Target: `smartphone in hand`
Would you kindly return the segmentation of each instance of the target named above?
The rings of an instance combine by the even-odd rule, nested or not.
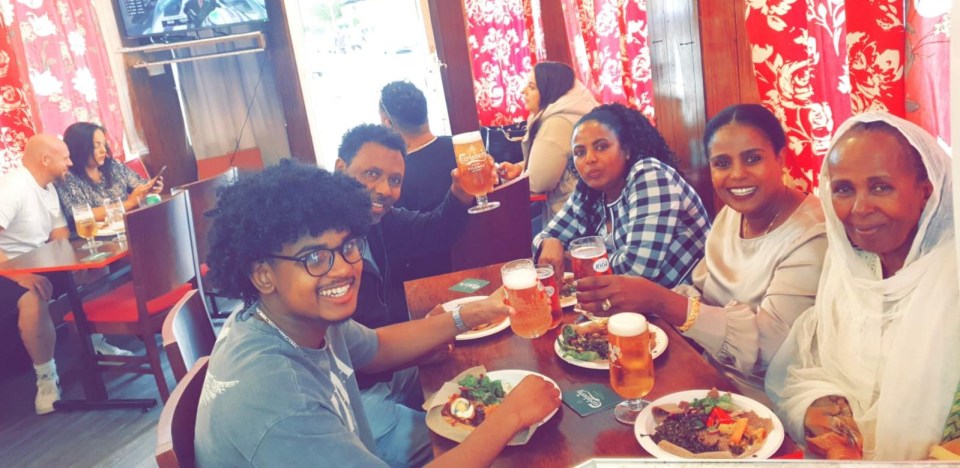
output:
[[[148,181],[152,184],[154,183],[163,175],[166,170],[168,166],[164,165],[157,173],[154,177],[153,177]]]

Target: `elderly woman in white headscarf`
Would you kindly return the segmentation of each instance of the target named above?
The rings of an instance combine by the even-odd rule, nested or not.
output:
[[[829,245],[815,306],[799,317],[767,371],[766,389],[791,435],[798,441],[806,440],[809,452],[830,458],[859,458],[877,460],[922,460],[940,438],[960,375],[960,322],[957,266],[953,224],[951,160],[930,135],[914,124],[885,113],[866,113],[852,118],[841,126],[821,170],[821,194]]]

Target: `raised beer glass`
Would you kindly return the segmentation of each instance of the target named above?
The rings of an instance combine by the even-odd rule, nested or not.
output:
[[[495,183],[494,178],[493,165],[487,154],[479,131],[474,131],[453,136],[452,140],[461,182],[463,190],[477,199],[477,205],[468,209],[468,213],[473,214],[481,213],[495,209],[500,206],[500,202],[489,202],[486,195],[492,191]]]
[[[602,237],[598,236],[590,236],[576,239],[570,242],[569,247],[571,258],[572,269],[576,279],[580,279],[593,276],[609,275],[612,274],[606,249]]]
[[[90,250],[92,254],[96,251],[96,247],[102,245],[102,243],[94,240],[98,229],[98,225],[94,217],[92,210],[89,205],[83,204],[78,204],[72,207],[72,214],[77,234],[88,241],[82,247]]]
[[[639,414],[648,403],[641,399],[650,392],[654,385],[654,368],[651,354],[647,320],[642,314],[628,312],[615,314],[610,317],[607,324],[610,349],[610,378],[611,386],[616,393],[627,399],[616,406],[614,413],[617,420],[623,423],[633,425]]]
[[[552,321],[551,320],[550,330],[556,327],[561,323],[563,311],[560,302],[560,289],[557,284],[553,266],[549,264],[537,264],[536,268],[539,279],[543,287],[550,304]]]
[[[529,259],[510,261],[501,267],[501,272],[506,302],[515,309],[516,313],[510,320],[512,329],[515,334],[524,338],[536,338],[542,335],[550,328],[552,320],[549,303],[544,290],[539,280],[533,261]]]

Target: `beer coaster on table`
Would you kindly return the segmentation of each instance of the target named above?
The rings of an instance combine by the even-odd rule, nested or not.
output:
[[[464,293],[471,294],[479,290],[489,284],[491,282],[481,279],[467,278],[449,288],[449,290]]]
[[[596,383],[592,383],[581,387],[571,389],[562,393],[562,401],[582,417],[597,413],[613,407],[624,400],[611,389],[605,385]]]

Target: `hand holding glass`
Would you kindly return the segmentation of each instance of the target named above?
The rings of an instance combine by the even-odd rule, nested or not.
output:
[[[654,371],[647,320],[643,315],[636,313],[617,313],[608,319],[608,337],[610,348],[610,378],[611,386],[616,393],[627,399],[616,406],[614,413],[617,420],[623,423],[632,425],[647,403],[641,399],[650,393],[654,385]]]
[[[452,140],[462,188],[467,193],[477,198],[477,205],[467,210],[471,214],[477,214],[495,209],[500,206],[500,202],[489,202],[486,195],[492,191],[495,183],[494,176],[494,169],[491,161],[487,154],[479,131],[454,135]]]
[[[83,204],[77,204],[72,209],[72,214],[77,232],[79,236],[87,240],[83,247],[88,249],[93,253],[98,246],[102,245],[102,243],[94,240],[98,229],[98,224],[94,217],[92,210],[89,205]]]
[[[576,279],[581,279],[586,277],[608,275],[612,274],[606,248],[602,237],[598,236],[592,236],[575,239],[570,242],[569,246],[572,268]]]
[[[540,282],[533,261],[529,259],[510,261],[501,267],[502,278],[506,302],[517,311],[511,318],[511,327],[516,335],[526,338],[537,338],[550,329],[552,318],[548,299]]]

